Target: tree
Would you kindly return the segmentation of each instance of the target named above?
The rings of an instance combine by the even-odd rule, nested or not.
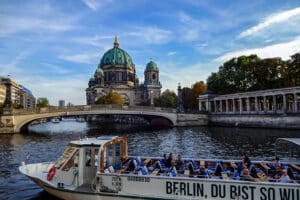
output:
[[[96,104],[114,104],[122,106],[125,103],[124,100],[119,93],[115,92],[110,92],[110,93],[99,98],[95,103]]]
[[[159,98],[155,98],[154,101],[154,105],[156,106],[163,107],[176,108],[177,106],[177,95],[172,91],[168,89],[166,90],[165,90]]]
[[[291,56],[291,60],[284,61],[280,58],[269,58],[261,59],[256,55],[245,56],[241,56],[237,58],[233,58],[228,61],[226,61],[223,65],[219,67],[219,71],[211,74],[207,79],[207,84],[208,88],[218,94],[226,94],[240,92],[245,92],[250,91],[272,89],[276,88],[296,86],[297,75],[300,83],[300,76],[299,72],[300,66],[300,53]]]
[[[47,98],[43,97],[41,97],[37,99],[37,107],[41,108],[44,107],[48,107],[49,106],[49,102]]]
[[[190,108],[193,110],[198,110],[198,104],[199,106],[198,99],[198,98],[200,94],[204,94],[204,93],[207,89],[207,88],[206,84],[202,81],[201,81],[194,83],[190,92],[190,96],[189,100]]]
[[[188,110],[190,109],[191,95],[191,88],[187,87],[184,87],[182,90],[182,101],[184,110]]]

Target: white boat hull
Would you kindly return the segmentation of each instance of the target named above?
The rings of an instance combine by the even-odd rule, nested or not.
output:
[[[174,199],[187,200],[206,199],[221,200],[225,199],[278,200],[291,200],[300,199],[300,184],[287,184],[267,182],[255,182],[215,179],[179,177],[154,176],[150,175],[145,176],[130,174],[106,174],[102,173],[98,174],[93,189],[89,188],[85,189],[68,187],[57,187],[57,180],[47,181],[46,176],[44,171],[48,169],[51,165],[47,164],[33,164],[26,166],[21,166],[20,171],[26,175],[49,193],[60,198],[68,200],[80,200],[84,199],[91,200],[105,200],[118,199],[122,200],[129,199]]]

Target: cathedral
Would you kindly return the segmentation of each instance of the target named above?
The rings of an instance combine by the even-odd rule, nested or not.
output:
[[[161,90],[161,84],[159,80],[159,70],[156,63],[151,60],[151,61],[147,63],[144,73],[144,83],[140,84],[138,78],[136,74],[135,66],[129,54],[125,51],[119,47],[119,42],[117,37],[115,37],[114,44],[113,48],[105,52],[100,61],[97,67],[95,72],[90,79],[86,91],[87,104],[89,105],[94,104],[101,97],[110,93],[111,92],[115,92],[119,93],[124,100],[125,105],[139,105],[143,101],[150,100],[153,104],[153,99],[160,96]]]

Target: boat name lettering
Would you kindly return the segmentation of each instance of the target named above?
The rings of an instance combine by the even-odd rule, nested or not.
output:
[[[128,176],[127,179],[128,181],[143,182],[150,182],[150,178],[148,177],[133,176]]]
[[[286,188],[274,185],[272,186],[258,186],[238,184],[223,183],[206,183],[190,182],[170,181],[166,181],[166,194],[176,196],[204,197],[206,199],[234,199],[239,198],[253,200],[279,200],[300,199],[300,188]]]

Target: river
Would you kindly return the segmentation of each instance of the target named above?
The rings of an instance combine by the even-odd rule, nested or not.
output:
[[[58,159],[64,150],[70,140],[75,140],[86,137],[94,137],[102,135],[112,135],[125,136],[128,141],[128,155],[155,156],[160,156],[164,153],[182,154],[183,157],[204,158],[235,158],[240,159],[243,153],[247,153],[251,159],[271,159],[274,155],[274,143],[277,137],[300,137],[300,130],[293,130],[236,128],[226,127],[189,127],[162,129],[156,129],[148,127],[144,127],[132,126],[124,124],[112,125],[101,125],[93,123],[81,122],[77,122],[73,119],[54,124],[50,122],[30,127],[28,131],[12,135],[0,135],[0,199],[18,200],[23,199],[58,199],[48,194],[18,171],[18,166],[25,160],[30,163],[52,161]]]

